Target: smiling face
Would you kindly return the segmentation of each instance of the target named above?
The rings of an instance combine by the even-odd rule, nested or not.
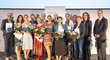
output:
[[[60,17],[58,17],[57,20],[58,23],[62,23],[62,18]]]
[[[41,15],[42,20],[45,20],[46,16],[45,12],[44,14],[43,12]]]
[[[29,18],[26,14],[24,17],[24,21],[27,22]]]
[[[37,18],[37,20],[38,24],[42,23],[41,18]]]
[[[51,21],[52,18],[49,14],[47,17],[48,21]]]
[[[56,12],[54,15],[54,19],[57,19],[58,18],[58,14]]]
[[[13,15],[13,13],[8,13],[7,15],[7,19],[10,20],[12,19]]]
[[[35,15],[31,15],[30,18],[31,16],[31,20],[35,20]]]
[[[81,22],[81,17],[79,15],[77,18],[77,23]]]
[[[100,19],[103,15],[103,11],[102,10],[98,10],[97,13],[97,14]]]
[[[84,20],[87,20],[88,19],[88,15],[86,14],[84,14]]]
[[[77,16],[75,14],[73,17],[73,21],[77,19]]]
[[[20,23],[23,19],[22,15],[21,17],[20,15],[18,19],[19,21]]]
[[[66,20],[69,20],[70,19],[70,15],[68,14],[65,15]]]

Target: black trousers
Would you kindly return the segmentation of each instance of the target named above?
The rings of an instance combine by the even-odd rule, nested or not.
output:
[[[91,54],[90,45],[90,41],[86,40],[84,40],[83,49],[83,60],[90,60]]]
[[[6,57],[10,57],[13,53],[14,49],[13,51],[14,47],[14,38],[13,34],[6,34],[2,37],[4,37],[5,51],[5,53]]]
[[[106,41],[104,40],[96,40],[96,44],[98,57],[98,60],[106,60]]]

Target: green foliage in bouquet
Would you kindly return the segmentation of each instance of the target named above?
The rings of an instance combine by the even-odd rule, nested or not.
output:
[[[43,29],[37,29],[37,28],[33,30],[33,33],[42,34],[46,34],[44,27]]]
[[[16,23],[14,30],[15,31],[21,31],[23,29],[21,25],[17,24]]]
[[[62,38],[62,36],[60,32],[54,32],[53,34],[55,39],[58,40],[60,38]]]
[[[34,28],[34,26],[33,25],[29,25],[29,32],[33,32]]]
[[[67,30],[66,33],[73,41],[76,41],[77,39],[77,37],[79,34],[75,32],[75,34],[73,34],[71,30]]]

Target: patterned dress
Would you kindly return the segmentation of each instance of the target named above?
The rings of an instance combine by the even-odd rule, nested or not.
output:
[[[43,54],[43,42],[40,42],[36,37],[35,35],[34,38],[34,54],[40,56],[40,58]],[[35,28],[40,29],[44,28],[44,25],[38,26],[38,23],[35,27]],[[38,33],[37,36],[40,36]],[[43,39],[43,37],[39,38],[42,39]]]
[[[18,39],[15,35],[15,46],[22,46],[22,39]],[[15,28],[16,29],[20,29],[20,28],[22,25],[18,23],[16,23]],[[20,30],[15,30],[15,33],[14,34],[22,34]],[[18,33],[18,32],[19,32],[20,33]]]
[[[53,27],[53,23],[47,23],[46,26],[46,34],[44,36],[44,46],[52,46],[52,37]]]

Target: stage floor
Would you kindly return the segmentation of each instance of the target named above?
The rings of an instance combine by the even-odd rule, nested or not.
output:
[[[5,58],[4,54],[1,54],[0,52],[0,60],[5,60]],[[92,55],[91,60],[97,60],[97,55]],[[107,55],[107,60],[110,60],[110,55]],[[14,60],[18,60],[16,58],[16,55],[13,55],[14,59]],[[30,60],[35,60],[35,59],[30,57]],[[46,58],[42,58],[42,60],[46,60]],[[24,60],[23,55],[22,53],[22,56],[23,60]]]

